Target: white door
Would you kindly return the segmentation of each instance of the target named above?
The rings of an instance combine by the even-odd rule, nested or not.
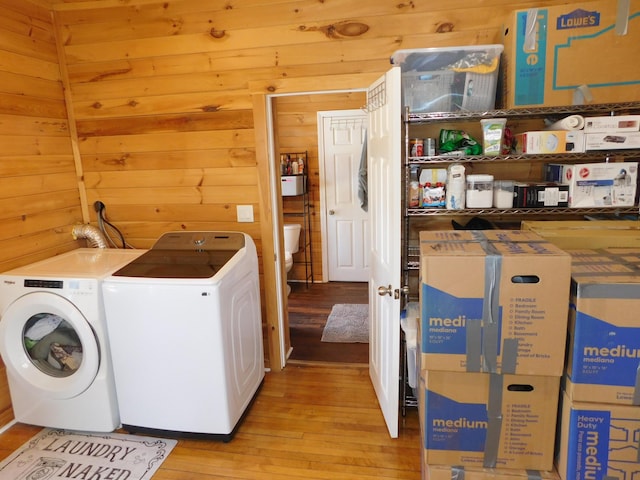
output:
[[[366,187],[366,168],[360,168],[364,143],[366,139],[367,117],[363,111],[346,111],[342,112],[319,112],[322,130],[321,134],[322,140],[321,151],[324,181],[324,209],[326,224],[327,268],[329,281],[369,281],[369,216],[367,211],[362,208],[362,196],[365,192],[359,188],[362,181]],[[364,170],[365,176],[360,178]]]
[[[370,336],[369,361],[370,376],[390,434],[394,438],[398,436],[399,387],[400,375],[400,326],[401,198],[401,110],[400,67],[394,67],[370,87],[367,96],[367,105],[369,113],[368,148],[369,161],[368,166],[369,210],[371,226],[371,241],[369,293]]]

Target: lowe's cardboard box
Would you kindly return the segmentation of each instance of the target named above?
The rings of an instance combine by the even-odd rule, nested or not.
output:
[[[640,323],[638,315],[640,311],[640,246],[633,248],[608,248],[586,252],[582,250],[571,251],[574,261],[572,272],[572,293],[569,326],[569,341],[565,389],[572,400],[577,401],[635,405],[640,406]]]
[[[560,377],[511,375],[421,370],[421,398],[424,404],[419,406],[423,411],[421,429],[423,433],[424,461],[430,465],[458,465],[475,468],[524,469],[551,471],[553,467],[554,446],[560,383]]]
[[[561,106],[574,104],[627,102],[640,100],[640,71],[637,67],[638,46],[640,42],[640,0],[629,0],[630,8],[618,16],[618,1],[600,0],[526,10],[515,10],[505,23],[503,41],[505,46],[502,61],[505,74],[504,107],[511,108],[538,106]]]
[[[562,399],[562,412],[560,417],[558,455],[556,460],[560,476],[564,480],[630,480],[640,478],[639,436],[640,432],[640,408],[636,407],[606,404],[575,402],[565,395]]]
[[[517,230],[487,230],[483,231],[420,231],[421,264],[420,268],[421,336],[421,368],[439,370],[561,376],[563,372],[570,279],[571,259],[568,254],[533,232]]]

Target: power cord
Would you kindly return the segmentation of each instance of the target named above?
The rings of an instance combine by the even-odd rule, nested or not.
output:
[[[94,204],[94,208],[98,215],[98,224],[100,229],[105,235],[111,244],[116,248],[131,248],[131,246],[127,244],[123,235],[120,230],[106,219],[106,205],[100,201],[96,201]],[[122,247],[118,247],[118,246],[109,233],[105,225],[112,229],[117,235],[122,243]]]

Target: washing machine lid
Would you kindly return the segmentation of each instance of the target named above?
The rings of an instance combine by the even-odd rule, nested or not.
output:
[[[150,250],[114,273],[112,276],[150,278],[174,278],[178,279],[201,278],[211,278],[240,251],[245,248],[245,234],[238,232],[169,232],[160,237]]]

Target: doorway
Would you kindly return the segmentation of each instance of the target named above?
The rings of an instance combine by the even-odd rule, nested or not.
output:
[[[322,327],[331,310],[332,303],[368,303],[367,281],[368,275],[355,284],[329,281],[327,265],[327,242],[324,221],[325,217],[324,166],[320,163],[322,145],[319,141],[319,130],[323,127],[318,120],[320,112],[335,111],[336,107],[346,109],[353,120],[348,124],[334,126],[349,126],[353,131],[367,125],[354,117],[367,117],[360,109],[366,102],[365,91],[329,92],[309,94],[274,95],[269,97],[272,107],[273,124],[271,131],[275,148],[274,157],[279,159],[279,153],[306,151],[308,155],[307,168],[312,216],[312,241],[315,283],[306,283],[303,279],[293,276],[292,291],[286,302],[289,321],[283,327],[288,330],[290,344],[286,347],[289,360],[322,361],[343,361],[351,364],[352,357],[346,355],[350,349],[364,351],[364,364],[368,361],[368,344],[320,344]],[[357,151],[354,156],[357,160],[356,171],[359,164],[362,146],[359,137]],[[330,352],[337,347],[341,350],[340,360]],[[341,110],[336,116],[345,116]],[[367,246],[360,246],[358,250],[364,250]],[[292,272],[296,273],[295,260]],[[283,208],[280,203],[277,208]]]

